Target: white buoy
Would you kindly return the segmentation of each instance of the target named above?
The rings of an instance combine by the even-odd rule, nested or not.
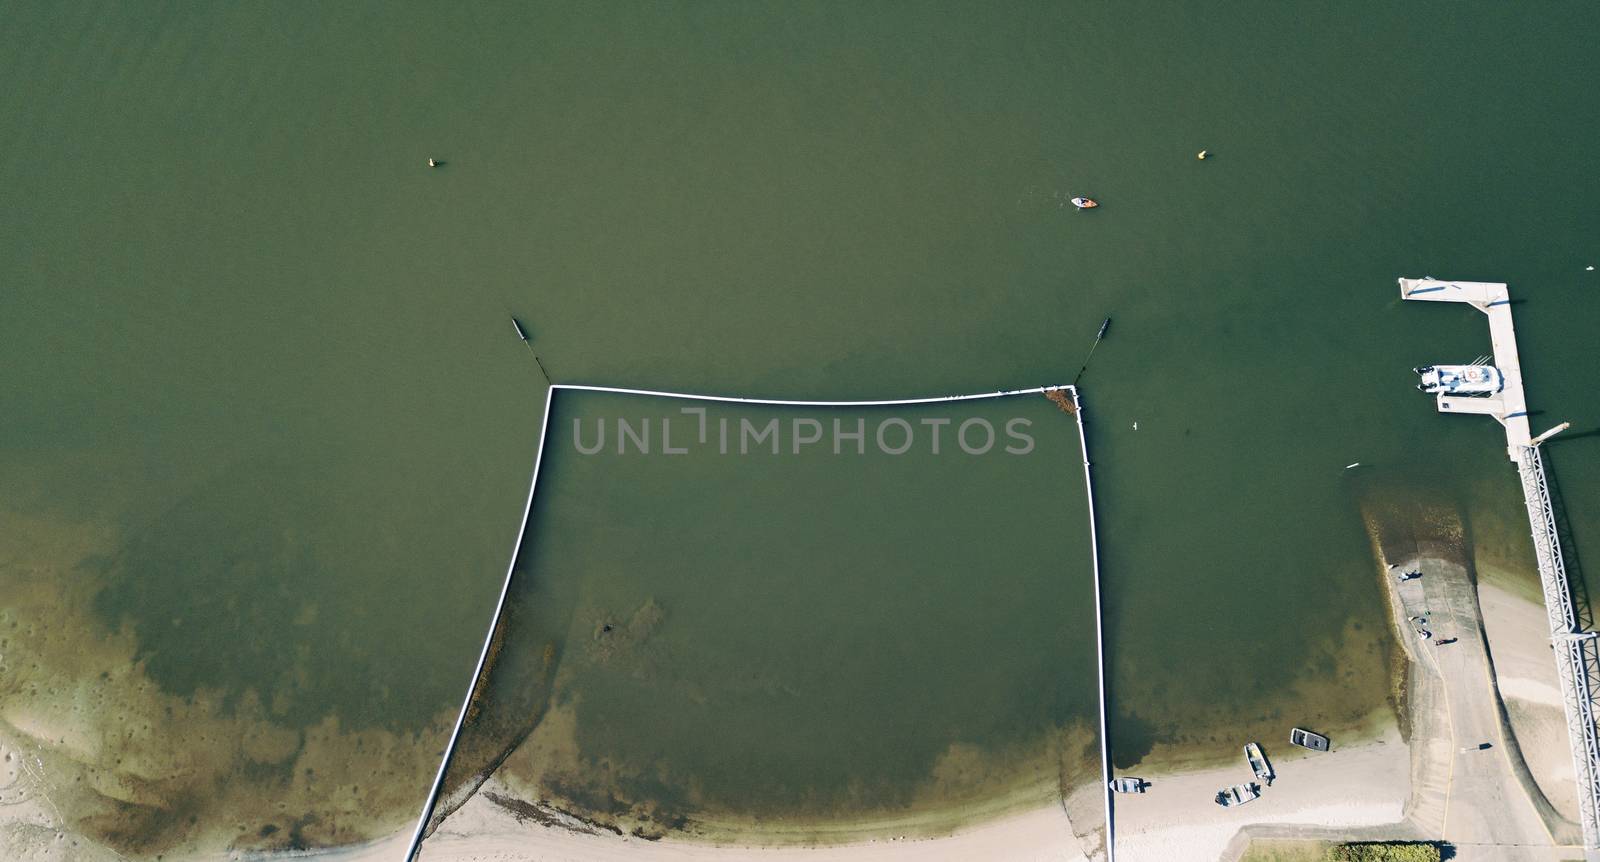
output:
[[[1596,269],[1594,265],[1590,265],[1586,267],[1586,271],[1593,271]]]
[[[437,160],[431,157],[427,161],[428,166],[431,168],[437,167],[438,165]]]
[[[1138,422],[1136,421],[1132,423],[1132,430],[1137,431],[1138,429]]]
[[[1198,160],[1204,160],[1209,156],[1209,152],[1206,150],[1201,150],[1197,155]]]

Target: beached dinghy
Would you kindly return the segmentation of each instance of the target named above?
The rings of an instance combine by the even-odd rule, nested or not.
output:
[[[1253,783],[1235,785],[1219,791],[1216,795],[1215,800],[1217,804],[1223,807],[1231,807],[1244,804],[1260,797],[1259,787]]]
[[[1300,728],[1296,727],[1291,730],[1290,743],[1313,751],[1324,752],[1329,751],[1330,743],[1328,737]]]
[[[1121,777],[1109,781],[1110,789],[1118,793],[1144,793],[1147,783],[1136,777]]]
[[[1252,741],[1244,746],[1244,750],[1248,763],[1257,779],[1262,781],[1270,786],[1275,774],[1258,743]]]
[[[1503,376],[1497,368],[1487,365],[1439,365],[1413,369],[1421,377],[1417,389],[1430,394],[1438,393],[1462,396],[1485,396],[1500,392],[1504,385]]]
[[[1098,207],[1099,205],[1095,200],[1085,197],[1072,197],[1069,202],[1080,210]]]

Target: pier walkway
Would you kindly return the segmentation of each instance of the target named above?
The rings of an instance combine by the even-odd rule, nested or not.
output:
[[[1505,284],[1400,278],[1402,299],[1467,303],[1488,316],[1496,366],[1505,378],[1503,391],[1492,397],[1436,396],[1439,412],[1489,414],[1498,420],[1505,430],[1509,458],[1517,465],[1525,499],[1563,699],[1577,784],[1580,821],[1587,860],[1600,860],[1600,734],[1595,723],[1596,695],[1600,690],[1600,655],[1596,649],[1596,633],[1586,630],[1579,617],[1567,576],[1549,490],[1538,446],[1542,439],[1531,435],[1508,290]]]
[[[1399,280],[1403,299],[1414,300],[1466,303],[1485,313],[1489,321],[1495,364],[1505,378],[1503,391],[1492,397],[1463,397],[1440,393],[1436,399],[1439,412],[1472,413],[1491,415],[1504,426],[1512,460],[1516,460],[1515,448],[1529,446],[1531,442],[1530,428],[1508,290],[1504,283],[1464,282],[1449,282],[1432,279],[1403,279]]]

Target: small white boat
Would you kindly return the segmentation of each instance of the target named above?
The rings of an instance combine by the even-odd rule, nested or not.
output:
[[[1485,396],[1500,392],[1504,386],[1504,377],[1496,367],[1488,365],[1439,365],[1413,369],[1420,377],[1418,390],[1432,394],[1444,394],[1466,396]]]
[[[1108,785],[1112,791],[1119,793],[1144,793],[1148,783],[1137,777],[1120,777],[1111,780]]]
[[[1220,790],[1216,795],[1215,802],[1222,807],[1231,807],[1244,804],[1260,797],[1260,789],[1255,783],[1240,784]]]
[[[1329,751],[1330,743],[1327,737],[1295,726],[1291,731],[1289,739],[1291,744],[1305,748],[1312,751],[1323,752]]]
[[[1263,781],[1269,786],[1275,777],[1275,773],[1259,745],[1252,741],[1244,746],[1244,750],[1248,763],[1257,779]]]
[[[1094,208],[1099,206],[1098,202],[1090,198],[1080,196],[1071,198],[1070,203],[1080,210]]]

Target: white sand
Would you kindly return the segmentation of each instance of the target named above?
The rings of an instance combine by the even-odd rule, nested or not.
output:
[[[1559,683],[1549,644],[1547,615],[1543,607],[1487,579],[1479,583],[1480,605],[1483,611],[1485,631],[1493,657],[1498,687],[1506,706],[1513,732],[1531,773],[1553,807],[1569,820],[1577,820],[1577,791]]]
[[[1228,810],[1215,805],[1214,794],[1225,786],[1254,780],[1241,752],[1237,766],[1148,778],[1154,784],[1141,796],[1118,796],[1116,810],[1117,859],[1121,862],[1219,859],[1235,834],[1246,825],[1302,825],[1321,828],[1365,827],[1401,821],[1410,785],[1410,760],[1408,750],[1393,730],[1378,741],[1350,748],[1339,747],[1325,754],[1296,755],[1287,743],[1265,746],[1278,776],[1270,787],[1263,787],[1261,798]]]
[[[1494,660],[1497,680],[1502,696],[1560,707],[1562,702],[1556,671],[1549,646],[1548,623],[1545,608],[1490,581],[1479,583],[1479,599]]]
[[[445,824],[422,845],[421,862],[683,862],[690,859],[723,862],[857,862],[868,860],[954,862],[977,859],[1024,862],[1087,862],[1061,806],[1052,806],[984,824],[942,839],[867,842],[816,848],[759,848],[719,847],[669,839],[655,842],[606,834],[594,835],[524,823],[478,794],[448,818]],[[383,842],[319,857],[330,862],[392,862],[402,854],[409,835],[398,835]]]
[[[1409,785],[1409,754],[1393,731],[1378,741],[1319,755],[1294,755],[1287,744],[1268,748],[1280,777],[1255,802],[1225,811],[1212,800],[1219,788],[1252,778],[1242,756],[1237,766],[1167,775],[1146,775],[1153,785],[1141,796],[1118,795],[1116,807],[1117,857],[1122,862],[1218,859],[1234,836],[1246,824],[1303,825],[1324,828],[1373,826],[1401,821]],[[993,821],[941,839],[866,842],[819,848],[755,848],[717,847],[670,839],[654,842],[605,834],[595,835],[523,823],[479,794],[453,815],[423,846],[423,862],[680,862],[685,859],[724,862],[858,862],[869,860],[952,862],[970,859],[1069,862],[1087,859],[1059,805]],[[408,836],[399,835],[385,842],[328,856],[329,862],[374,862],[396,858]]]

